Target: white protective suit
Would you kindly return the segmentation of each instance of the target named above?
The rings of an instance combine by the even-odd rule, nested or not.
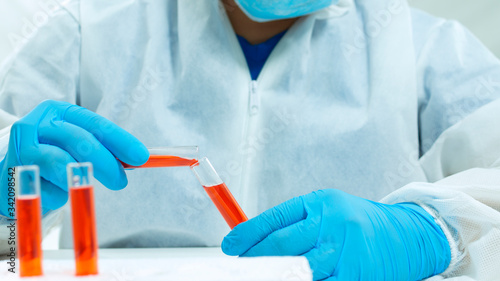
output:
[[[201,154],[209,157],[250,218],[290,198],[324,188],[337,188],[358,196],[387,203],[416,202],[432,214],[443,228],[452,248],[452,262],[446,272],[435,279],[459,276],[488,280],[500,277],[500,169],[500,101],[500,62],[460,24],[435,18],[411,8],[403,0],[347,0],[299,20],[285,35],[272,52],[257,81],[252,81],[243,54],[223,8],[217,0],[116,1],[69,1],[64,8],[54,13],[48,22],[0,71],[0,123],[3,127],[0,148],[6,149],[10,124],[27,113],[44,99],[63,100],[81,105],[106,117],[136,136],[149,147],[184,145],[200,145]],[[96,184],[96,202],[99,243],[103,247],[217,246],[229,229],[191,173],[187,168],[137,170],[128,172],[129,186],[122,191],[112,191]],[[61,247],[72,247],[70,225],[66,215],[63,225]],[[55,211],[43,220],[46,226],[61,212]]]

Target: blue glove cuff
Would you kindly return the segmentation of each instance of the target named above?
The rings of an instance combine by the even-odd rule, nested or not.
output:
[[[421,268],[427,268],[426,272],[432,272],[432,276],[444,272],[448,267],[451,261],[451,252],[448,240],[443,231],[432,216],[420,206],[414,203],[402,203],[394,205],[405,210],[413,222],[417,236],[417,243],[413,243],[409,244],[417,246],[415,250],[420,252],[421,260]],[[418,276],[417,280],[419,280],[429,276]],[[424,270],[420,270],[420,272],[424,272]]]

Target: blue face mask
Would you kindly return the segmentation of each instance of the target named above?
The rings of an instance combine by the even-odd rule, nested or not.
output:
[[[282,19],[294,18],[309,14],[317,11],[339,2],[339,0],[235,0],[235,1],[248,17],[257,22],[263,22]]]

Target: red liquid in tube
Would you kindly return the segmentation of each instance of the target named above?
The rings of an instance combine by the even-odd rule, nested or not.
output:
[[[198,162],[196,159],[190,159],[182,158],[177,156],[163,155],[150,155],[150,157],[146,163],[140,166],[132,166],[128,164],[121,162],[125,169],[148,168],[167,167],[190,166]]]
[[[72,218],[74,242],[74,246],[76,265],[76,275],[89,275],[98,273],[98,245],[96,227],[94,204],[93,187],[91,186],[82,186],[80,187],[74,187],[70,188],[70,193],[72,214]]]
[[[40,197],[36,196],[23,196],[16,199],[17,218],[18,238],[18,255],[20,263],[20,276],[22,277],[42,275],[42,253],[41,244],[42,240],[41,215],[41,210]]]
[[[237,225],[248,220],[248,219],[235,199],[224,183],[217,185],[208,187],[204,186],[205,190],[217,208],[226,221],[230,228],[233,229]]]

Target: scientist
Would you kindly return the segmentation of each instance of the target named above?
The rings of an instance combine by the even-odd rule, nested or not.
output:
[[[311,0],[275,1],[226,0],[112,1],[66,1],[19,51],[6,62],[0,73],[0,146],[6,155],[1,163],[0,211],[3,225],[10,218],[6,184],[9,166],[39,164],[42,178],[43,223],[47,228],[62,220],[61,248],[71,247],[70,227],[63,206],[67,202],[66,163],[88,160],[94,164],[96,177],[103,186],[96,187],[96,207],[100,247],[219,246],[227,255],[252,256],[275,255],[303,255],[309,260],[315,280],[420,280],[434,275],[492,280],[499,276],[500,240],[500,63],[478,40],[456,22],[438,19],[413,9],[404,0]],[[230,231],[186,168],[136,170],[125,173],[117,159],[136,166],[148,160],[147,147],[197,144],[213,163],[251,219]],[[6,251],[6,240],[0,240],[1,250]]]

